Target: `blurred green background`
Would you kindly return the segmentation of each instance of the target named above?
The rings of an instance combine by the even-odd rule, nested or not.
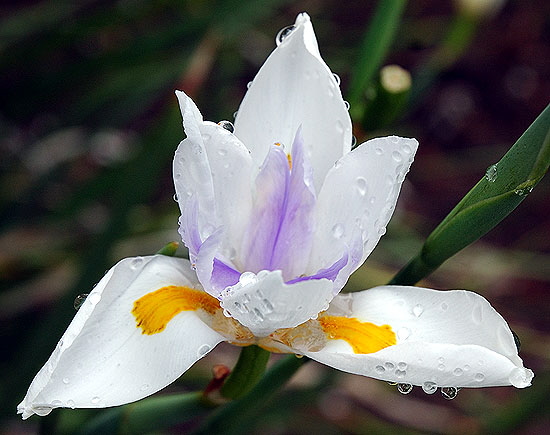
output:
[[[152,254],[168,242],[179,239],[176,226],[179,212],[172,195],[171,158],[184,133],[173,90],[183,89],[194,98],[207,120],[231,120],[251,79],[275,45],[277,30],[294,22],[296,14],[305,10],[311,15],[323,57],[341,79],[344,97],[359,73],[360,47],[377,2],[365,1],[205,0],[173,1],[122,0],[113,2],[84,0],[77,2],[29,1],[0,6],[0,336],[2,340],[0,395],[0,432],[6,434],[71,433],[97,411],[54,411],[50,418],[21,421],[14,411],[37,370],[42,366],[73,315],[75,296],[88,292],[110,266],[123,256]],[[408,100],[392,119],[378,125],[354,119],[358,142],[377,135],[396,134],[416,137],[421,145],[386,236],[364,266],[350,279],[349,291],[385,283],[417,252],[427,235],[525,130],[548,103],[550,95],[550,3],[533,1],[455,1],[420,0],[407,4],[390,50],[382,64],[398,64],[412,73],[413,86]],[[524,363],[535,371],[534,385],[526,390],[499,388],[462,390],[452,402],[416,391],[405,397],[383,382],[337,372],[310,361],[284,391],[242,427],[250,433],[274,434],[401,433],[546,433],[550,421],[547,394],[550,389],[550,219],[550,183],[546,178],[518,209],[489,234],[451,259],[421,284],[436,288],[466,288],[485,295],[521,338]],[[199,363],[166,391],[190,391],[206,387],[213,364],[233,366],[239,351],[224,344]],[[373,81],[352,98],[352,114],[368,102],[376,85]],[[155,433],[183,433],[195,423],[191,422]],[[490,5],[492,10],[472,10],[473,6]]]

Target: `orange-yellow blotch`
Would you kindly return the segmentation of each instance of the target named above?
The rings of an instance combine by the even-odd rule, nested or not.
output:
[[[319,321],[323,330],[329,339],[341,339],[347,341],[351,346],[354,352],[358,354],[364,354],[373,353],[390,346],[396,344],[396,335],[388,324],[379,326],[369,322],[362,322],[355,318],[351,318],[327,315],[319,317]]]
[[[287,158],[290,170],[291,168],[292,170],[292,158],[290,154],[287,154]]]
[[[145,295],[134,302],[132,312],[136,320],[137,327],[141,328],[143,334],[150,335],[158,333],[164,330],[172,318],[182,311],[193,311],[201,309],[213,315],[220,308],[219,301],[203,291],[198,290],[183,286],[166,286]]]

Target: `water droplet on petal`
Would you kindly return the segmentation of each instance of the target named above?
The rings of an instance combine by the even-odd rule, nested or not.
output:
[[[480,372],[476,373],[474,377],[475,381],[479,382],[483,382],[485,378],[485,375],[482,373],[478,373]]]
[[[525,196],[529,194],[533,189],[533,186],[528,186],[522,187],[522,185],[519,185],[514,191],[514,193],[520,196]]]
[[[238,115],[238,111],[235,111],[233,114],[233,118],[236,119]]]
[[[178,202],[178,197],[177,193],[174,193],[173,197],[172,197],[175,202]]]
[[[512,385],[517,388],[524,388],[531,385],[531,380],[533,377],[533,372],[528,369],[517,367],[511,371],[509,376],[509,380]]]
[[[223,156],[227,155],[227,150],[223,148],[219,148],[218,150],[218,154],[221,156]]]
[[[337,120],[336,123],[336,129],[338,133],[343,133],[344,131],[344,126],[341,120]]]
[[[455,368],[453,372],[453,375],[458,376],[462,376],[463,372],[464,371],[460,368]]]
[[[361,196],[365,196],[368,190],[368,186],[367,181],[366,179],[362,177],[358,177],[356,180],[356,186],[357,190]]]
[[[203,344],[198,348],[197,353],[198,358],[202,358],[203,357],[211,350],[211,346],[207,344]]]
[[[339,239],[343,237],[344,233],[344,228],[342,224],[338,223],[332,227],[332,233],[335,238]]]
[[[399,362],[397,366],[399,370],[406,370],[407,368],[407,363],[403,362]]]
[[[375,148],[375,153],[378,155],[383,155],[384,152],[382,148],[378,147]]]
[[[284,40],[286,38],[290,35],[295,28],[295,26],[293,25],[289,25],[280,30],[277,34],[275,40],[277,46],[279,46]]]
[[[269,300],[264,298],[262,301],[263,309],[264,307],[264,312],[268,314],[272,312],[275,309]]]
[[[453,399],[457,396],[459,389],[460,388],[454,387],[442,387],[441,389],[441,393],[444,398],[448,400],[452,400]]]
[[[485,177],[489,182],[493,182],[497,179],[498,173],[497,166],[495,163],[487,168],[485,175]]]
[[[399,378],[401,379],[405,377],[406,376],[406,372],[405,370],[401,370],[397,369],[395,372],[395,375]]]
[[[224,120],[217,123],[223,128],[231,133],[235,132],[234,131],[234,127],[233,125],[230,121]]]
[[[379,374],[381,374],[385,372],[385,367],[381,365],[377,365],[375,368],[375,371]]]
[[[75,400],[68,399],[66,403],[67,407],[72,408],[70,409],[74,409],[76,406],[75,402],[73,401]]]
[[[140,267],[143,262],[143,258],[141,257],[137,257],[133,259],[132,259],[130,264],[131,268],[136,269]],[[174,200],[177,201],[177,196],[175,193],[174,198]]]
[[[91,402],[92,404],[96,404],[99,403],[100,399],[98,396],[94,396],[93,398],[92,396]]]
[[[402,146],[401,144],[401,151],[407,154],[411,154],[412,152],[412,151],[411,147],[407,144],[403,144]]]
[[[68,377],[64,377],[62,380],[62,382],[66,385],[68,385],[70,383],[70,379]]]
[[[140,390],[143,391],[147,391],[149,388],[149,384],[145,383],[141,385]]]
[[[357,145],[357,140],[356,136],[352,135],[351,148],[354,149]]]
[[[448,309],[448,304],[444,302],[443,302],[440,307],[441,307],[442,310],[445,311]]]
[[[392,154],[392,159],[396,162],[398,163],[402,161],[403,160],[401,154],[397,151],[393,151]]]
[[[427,394],[434,394],[437,390],[437,386],[434,382],[426,381],[428,382],[424,382],[422,386],[423,391]]]
[[[414,306],[412,310],[414,315],[417,317],[420,317],[422,314],[424,310],[424,307],[420,304],[418,304]]]
[[[403,341],[407,339],[410,336],[411,332],[408,328],[404,327],[401,327],[397,332],[397,336],[399,340]]]
[[[350,108],[350,104],[349,102],[344,100],[344,105],[347,111],[348,109],[348,112]]]
[[[247,83],[247,89],[248,89],[252,86],[253,82],[254,81],[251,81]]]
[[[445,370],[445,365],[443,364],[439,364],[438,366],[438,370],[443,371]]]
[[[258,310],[260,309],[254,308],[253,312],[256,318],[256,320],[261,321],[265,320],[264,319],[264,315]]]
[[[50,406],[42,405],[38,405],[40,406],[34,406],[32,407],[32,411],[39,416],[45,416],[49,414],[52,410],[53,408]]]
[[[404,394],[408,394],[412,391],[413,387],[411,384],[403,383],[398,383],[397,385],[397,389],[399,393]]]
[[[392,362],[386,362],[384,365],[386,369],[391,370],[392,370],[396,367],[395,366]]]
[[[74,309],[77,310],[80,308],[85,301],[89,294],[88,293],[85,293],[78,295],[75,299],[73,303]]]
[[[89,300],[92,305],[96,305],[101,299],[101,297],[100,293],[96,292],[93,292],[88,295],[87,300]]]
[[[340,77],[335,73],[333,73],[333,76],[335,81],[338,86],[340,86],[341,82]]]

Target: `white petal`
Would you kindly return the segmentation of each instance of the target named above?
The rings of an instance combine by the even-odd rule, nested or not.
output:
[[[418,144],[416,140],[394,136],[372,139],[361,145],[340,159],[328,173],[318,198],[316,213],[316,223],[317,227],[308,270],[309,274],[339,259],[344,249],[354,249],[360,240],[363,246],[361,258],[350,270],[342,271],[347,274],[344,283],[352,272],[361,265],[374,248],[385,231],[386,226],[392,216],[402,183],[412,163]]]
[[[294,327],[312,318],[317,317],[318,313],[328,308],[329,303],[333,296],[332,291],[332,282],[326,279],[302,281],[292,284],[285,284],[280,270],[275,271],[260,271],[257,275],[248,271],[241,276],[239,283],[226,289],[220,296],[222,306],[232,317],[251,330],[254,335],[261,337],[266,336],[277,329]]]
[[[162,256],[126,258],[111,268],[90,294],[77,313],[49,359],[36,376],[18,410],[25,419],[33,414],[46,415],[54,408],[61,407],[95,408],[124,404],[146,397],[171,383],[224,338],[212,330],[198,318],[195,311],[184,311],[174,317],[162,332],[145,336],[136,325],[136,320],[131,312],[135,300],[150,292],[169,285],[200,287],[186,260]]]
[[[327,314],[356,317],[360,321],[373,323],[377,325],[389,324],[397,336],[397,344],[370,354],[355,354],[345,340],[329,340],[329,344],[321,351],[306,353],[309,357],[338,369],[383,380],[422,386],[433,393],[434,386],[473,387],[512,385],[520,388],[528,386],[533,376],[532,371],[524,368],[518,355],[512,334],[506,322],[483,297],[474,293],[460,290],[450,291],[439,291],[415,287],[383,286],[358,293],[337,296],[331,304]]]
[[[294,29],[272,53],[261,68],[247,92],[239,108],[235,123],[235,133],[250,151],[255,162],[259,166],[264,160],[270,146],[277,142],[284,144],[289,153],[295,134],[301,124],[307,155],[314,170],[315,185],[318,192],[328,170],[339,158],[350,150],[352,137],[351,122],[337,82],[331,71],[320,56],[314,32],[308,14],[302,13],[297,17]]]
[[[224,241],[228,247],[239,246],[252,205],[252,175],[253,167],[252,160],[248,151],[235,135],[217,124],[203,121],[202,116],[193,101],[182,92],[177,90],[176,94],[180,103],[187,138],[179,145],[174,160],[174,177],[176,192],[182,213],[191,197],[195,194],[199,201],[198,220],[200,224],[199,232],[203,241],[220,225],[224,226]]]

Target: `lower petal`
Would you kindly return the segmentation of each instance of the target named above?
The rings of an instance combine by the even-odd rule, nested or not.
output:
[[[358,322],[371,322],[380,329],[373,329],[372,341],[382,343],[377,345],[379,349],[371,353],[359,350],[353,340],[366,340],[367,335],[345,332],[331,336],[323,326],[327,339],[323,348],[315,352],[299,351],[313,359],[338,369],[387,381],[422,386],[426,392],[433,392],[439,387],[478,387],[512,385],[521,388],[529,386],[533,375],[532,371],[523,367],[522,361],[519,357],[512,334],[506,322],[483,297],[468,291],[438,291],[416,287],[384,286],[357,293],[337,296],[331,303],[325,315],[343,319],[354,319]],[[389,339],[385,343],[379,339],[387,329],[384,324],[395,333],[395,345]]]
[[[77,408],[95,408],[119,405],[135,401],[154,393],[171,383],[224,338],[201,320],[201,312],[211,311],[217,302],[201,290],[193,290],[201,287],[193,274],[188,261],[164,256],[126,258],[109,270],[83,303],[49,359],[36,376],[18,410],[25,419],[33,414],[46,415],[54,408],[62,407]],[[179,287],[191,295],[186,304],[181,304],[181,297],[175,292]],[[175,298],[177,303],[171,305],[176,311],[167,310],[165,303]],[[163,295],[149,296],[156,290]],[[146,305],[151,305],[156,310],[148,310]],[[141,308],[137,308],[136,301],[141,301]]]

